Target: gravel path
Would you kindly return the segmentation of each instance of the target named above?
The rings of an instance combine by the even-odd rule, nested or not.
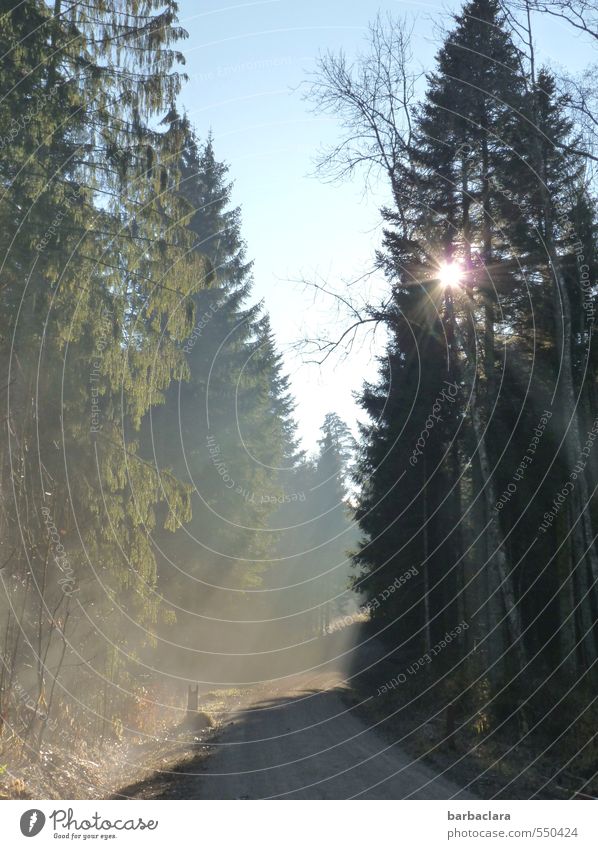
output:
[[[278,686],[254,689],[244,704],[228,717],[213,744],[212,754],[203,762],[197,778],[186,782],[194,798],[205,799],[266,798],[333,799],[363,798],[374,799],[423,799],[474,798],[421,762],[414,763],[408,755],[376,734],[341,697],[338,683],[329,677],[300,676]]]

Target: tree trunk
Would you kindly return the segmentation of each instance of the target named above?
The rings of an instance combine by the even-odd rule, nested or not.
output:
[[[489,550],[488,571],[491,593],[499,595],[502,600],[509,637],[509,644],[513,647],[519,668],[526,666],[526,653],[521,634],[520,616],[515,601],[515,595],[512,580],[504,546],[504,542],[499,515],[495,508],[497,496],[486,445],[486,439],[477,396],[477,372],[470,359],[470,354],[466,348],[458,324],[454,321],[455,335],[465,354],[464,367],[464,374],[471,389],[470,406],[472,426],[479,462],[479,467],[482,479],[482,490],[487,520],[486,536]],[[501,630],[499,620],[495,617],[496,638]],[[492,597],[487,602],[492,605]],[[494,604],[489,610],[496,609]]]

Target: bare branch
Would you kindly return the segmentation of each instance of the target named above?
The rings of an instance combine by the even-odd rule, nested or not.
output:
[[[337,336],[313,336],[299,340],[293,347],[307,357],[306,363],[321,365],[335,352],[344,347],[345,357],[351,352],[359,330],[367,325],[374,324],[374,332],[379,324],[388,323],[392,317],[389,308],[390,299],[373,307],[365,297],[359,305],[354,298],[331,289],[328,283],[321,278],[317,280],[307,280],[303,278],[292,282],[301,283],[307,288],[313,289],[316,296],[323,295],[334,300],[340,313],[344,313],[350,323],[340,330]],[[366,279],[380,269],[376,267],[351,281],[344,281],[343,287],[347,290]],[[312,358],[318,353],[324,356]]]
[[[367,53],[361,55],[351,65],[342,51],[337,54],[327,53],[320,58],[314,80],[310,81],[305,97],[312,102],[315,113],[336,115],[339,119],[344,134],[337,144],[321,152],[317,165],[318,174],[332,180],[344,179],[358,168],[365,168],[367,180],[373,171],[382,171],[389,179],[395,202],[400,205],[401,176],[412,171],[412,117],[415,101],[416,84],[422,74],[413,72],[410,67],[413,59],[410,42],[412,28],[402,21],[389,17],[385,20],[379,15],[369,29]]]
[[[566,21],[576,29],[598,40],[598,6],[594,0],[529,0],[530,10],[550,15]]]

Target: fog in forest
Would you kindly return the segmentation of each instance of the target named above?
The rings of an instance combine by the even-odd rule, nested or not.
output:
[[[594,337],[598,291],[596,6],[586,0],[471,0],[417,16],[369,3],[346,11],[349,23],[332,27],[337,2],[302,9],[276,3],[197,11],[172,1],[24,2],[1,9],[0,184],[0,796],[7,799],[210,798],[598,798],[595,745],[598,644],[598,390],[598,359]],[[549,45],[562,45],[571,69],[551,60]]]

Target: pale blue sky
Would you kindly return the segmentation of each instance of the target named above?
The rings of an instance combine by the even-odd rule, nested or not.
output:
[[[180,0],[180,20],[191,36],[183,45],[190,79],[181,99],[201,138],[213,130],[216,156],[227,161],[235,184],[234,202],[243,208],[243,231],[254,266],[255,298],[264,300],[292,382],[301,436],[309,449],[314,446],[325,413],[334,409],[353,426],[358,412],[351,395],[365,379],[374,377],[372,342],[369,338],[344,361],[335,356],[323,367],[302,363],[292,346],[300,337],[318,335],[326,324],[342,326],[334,303],[318,296],[291,280],[324,278],[342,292],[344,281],[356,278],[369,269],[380,236],[379,213],[384,194],[363,194],[362,183],[325,185],[310,175],[319,146],[337,138],[338,128],[333,119],[313,116],[297,88],[308,76],[320,51],[343,48],[350,57],[363,46],[367,25],[380,11],[416,17],[414,39],[416,61],[429,70],[439,43],[438,32],[451,9],[460,9],[461,3],[378,2],[371,0],[349,3],[338,0],[264,0],[246,3]],[[536,33],[540,59],[579,71],[591,61],[589,42],[579,37],[565,23],[537,20]]]

